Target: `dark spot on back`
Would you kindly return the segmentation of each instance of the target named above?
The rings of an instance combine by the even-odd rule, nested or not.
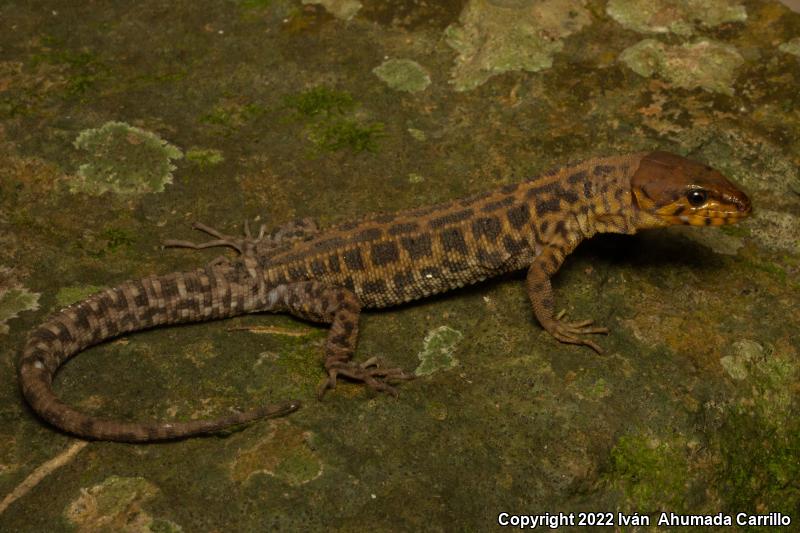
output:
[[[441,264],[450,272],[457,273],[462,271],[469,270],[469,264],[463,261],[446,259]]]
[[[516,255],[523,251],[527,248],[527,242],[523,239],[515,239],[509,235],[505,235],[503,239],[503,245],[505,249],[508,253],[512,255]]]
[[[502,266],[504,261],[500,253],[493,251],[488,251],[480,247],[477,252],[477,259],[479,264],[485,268],[490,269],[496,269]]]
[[[394,275],[393,281],[395,289],[400,293],[402,293],[405,291],[406,287],[414,284],[414,275],[413,271],[409,271],[405,272],[399,272]]]
[[[575,184],[587,178],[587,172],[585,171],[579,171],[568,176],[567,181],[572,184]]]
[[[324,275],[326,271],[326,269],[324,261],[318,258],[314,258],[311,263],[311,269],[314,276],[318,277]]]
[[[577,193],[571,190],[566,190],[562,193],[561,197],[571,205],[578,203],[579,197]]]
[[[614,167],[610,165],[598,165],[594,167],[593,173],[595,176],[608,175],[612,173],[614,169]]]
[[[408,253],[412,260],[430,256],[432,254],[431,239],[430,234],[422,234],[417,236],[407,237],[401,237],[401,244]]]
[[[539,229],[541,234],[545,234],[547,230],[549,227],[549,222],[546,220],[542,220],[540,224],[539,225]]]
[[[307,278],[307,272],[304,264],[294,264],[288,266],[287,270],[289,278],[295,281],[303,280]]]
[[[538,216],[542,216],[548,213],[560,211],[560,202],[558,198],[553,198],[548,200],[537,202],[535,208]]]
[[[513,184],[509,184],[502,186],[499,191],[505,194],[510,194],[516,191],[518,188],[520,184],[518,183],[511,183]]]
[[[454,251],[463,255],[467,254],[468,249],[461,230],[456,227],[454,228],[449,228],[444,230],[439,234],[439,238],[445,252],[450,252]]]
[[[340,272],[340,263],[339,259],[338,254],[332,254],[328,259],[328,264],[331,272],[336,273]]]
[[[527,204],[523,204],[510,208],[507,212],[507,216],[510,224],[513,228],[518,229],[522,228],[530,219],[530,212]]]
[[[345,264],[348,269],[355,271],[360,271],[364,269],[364,265],[362,257],[359,249],[354,248],[352,249],[346,250],[342,253]]]
[[[362,289],[364,293],[371,294],[382,294],[386,292],[386,282],[382,279],[378,279],[374,280],[370,280],[363,283]]]
[[[395,242],[380,242],[372,244],[370,253],[373,266],[380,266],[395,262],[399,260],[399,251]]]
[[[488,241],[493,241],[500,234],[502,229],[500,221],[495,217],[483,217],[475,219],[472,223],[472,230],[475,240],[479,240],[483,235]]]

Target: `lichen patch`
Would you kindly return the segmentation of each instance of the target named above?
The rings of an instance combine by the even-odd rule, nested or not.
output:
[[[108,122],[99,128],[83,130],[73,143],[76,148],[85,152],[86,162],[80,165],[77,175],[69,182],[70,192],[83,192],[93,195],[99,195],[108,192],[123,194],[137,194],[163,191],[166,184],[172,183],[172,173],[176,168],[171,161],[183,157],[181,150],[162,139],[154,133],[120,122]]]
[[[677,46],[667,45],[653,39],[646,39],[626,49],[620,54],[619,59],[636,73],[644,77],[658,76],[666,80],[676,87],[687,89],[701,88],[709,91],[732,95],[734,91],[732,86],[736,76],[736,70],[745,61],[734,46],[706,39]]]
[[[683,36],[694,34],[698,25],[711,29],[724,23],[745,21],[747,17],[746,7],[737,2],[726,0],[653,0],[646,2],[631,0],[609,0],[606,9],[607,14],[624,27],[642,33],[673,33]]]
[[[457,91],[471,90],[487,81],[490,77],[504,72],[520,70],[535,72],[550,68],[553,61],[553,55],[563,48],[563,39],[588,25],[592,18],[580,0],[544,0],[535,2],[531,0],[510,1],[471,0],[462,12],[458,23],[448,26],[445,31],[446,43],[459,53],[451,74],[451,82]]]

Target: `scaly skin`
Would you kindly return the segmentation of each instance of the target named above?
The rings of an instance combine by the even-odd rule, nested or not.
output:
[[[63,362],[88,347],[121,334],[157,326],[229,317],[252,312],[285,312],[304,319],[331,324],[324,349],[327,377],[320,396],[342,376],[359,381],[376,390],[394,393],[393,383],[414,377],[397,368],[384,368],[374,359],[358,365],[351,360],[357,341],[359,312],[364,308],[383,308],[481,281],[511,271],[528,268],[526,287],[537,319],[558,341],[588,346],[600,353],[600,347],[584,335],[608,332],[587,320],[569,323],[555,316],[551,279],[567,256],[582,240],[600,232],[634,234],[637,230],[678,224],[717,225],[735,222],[751,213],[748,197],[714,169],[673,154],[654,152],[595,159],[560,167],[528,181],[432,207],[369,217],[320,232],[310,220],[289,224],[267,234],[232,238],[203,225],[194,226],[216,238],[200,245],[184,241],[167,241],[166,245],[200,249],[224,245],[236,249],[240,256],[231,262],[223,257],[198,270],[133,280],[98,293],[55,314],[30,334],[19,364],[20,384],[27,401],[42,418],[67,432],[87,438],[135,442],[171,439],[212,432],[263,417],[285,414],[299,408],[300,401],[290,401],[216,419],[178,423],[132,423],[99,419],[82,413],[61,402],[52,391],[52,378]]]

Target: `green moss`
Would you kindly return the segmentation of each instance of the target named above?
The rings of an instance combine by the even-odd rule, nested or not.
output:
[[[109,76],[109,68],[92,52],[85,50],[76,51],[68,48],[63,40],[45,35],[42,39],[42,49],[30,57],[33,65],[40,63],[63,66],[68,70],[66,92],[67,96],[82,96],[95,86],[97,82]]]
[[[383,134],[383,124],[378,122],[362,124],[352,119],[344,118],[319,124],[312,128],[308,138],[322,151],[335,151],[348,148],[354,152],[377,152],[377,141]]]
[[[796,364],[779,355],[748,361],[749,381],[749,393],[729,409],[719,431],[721,459],[716,477],[727,508],[734,509],[757,509],[761,512],[789,512],[800,508],[800,411],[796,394],[797,378]],[[769,531],[767,527],[752,527],[745,530],[754,532]]]
[[[120,122],[108,122],[99,128],[83,130],[74,142],[74,146],[80,150],[87,152],[88,161],[80,166],[76,178],[69,183],[71,192],[83,192],[94,195],[110,192],[121,194],[138,194],[150,192],[163,192],[165,184],[172,183],[172,171],[176,168],[171,161],[183,157],[181,150],[162,139],[155,134]]]
[[[315,117],[322,114],[339,113],[344,113],[352,110],[355,106],[355,102],[350,94],[321,85],[294,95],[289,95],[284,98],[284,103],[286,107],[293,110],[306,118]]]
[[[343,149],[348,149],[354,152],[377,152],[377,141],[382,136],[384,127],[381,122],[366,122],[351,116],[357,104],[350,94],[324,86],[318,86],[294,95],[289,95],[284,98],[284,106],[293,112],[294,116],[306,124],[307,136],[318,151],[337,151]]]
[[[622,435],[611,452],[612,466],[611,483],[624,491],[630,508],[639,511],[649,512],[665,509],[677,511],[683,508],[688,475],[688,462],[684,444],[678,439],[665,442],[643,434]]]
[[[65,307],[71,304],[85,299],[89,296],[103,289],[103,287],[92,285],[79,285],[77,286],[63,287],[56,293],[56,302],[60,307]]]
[[[202,168],[213,166],[221,163],[225,160],[222,151],[215,149],[211,149],[191,148],[186,153],[186,160]]]
[[[235,130],[256,119],[267,112],[267,108],[257,103],[250,103],[242,105],[238,103],[230,104],[220,104],[200,117],[199,121],[204,124],[218,126],[226,130]]]

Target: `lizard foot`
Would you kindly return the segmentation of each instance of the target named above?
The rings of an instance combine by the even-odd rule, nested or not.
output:
[[[191,227],[216,238],[203,243],[196,243],[188,241],[170,239],[163,242],[165,247],[179,247],[195,249],[202,249],[216,247],[229,247],[237,250],[240,254],[244,255],[248,249],[261,242],[264,237],[266,230],[266,226],[262,225],[257,236],[253,237],[249,227],[249,223],[245,220],[244,229],[244,237],[236,237],[223,234],[215,229],[198,222],[193,223]]]
[[[599,354],[604,352],[597,344],[590,340],[581,338],[581,335],[596,334],[608,334],[609,330],[605,327],[593,326],[594,320],[587,320],[572,322],[566,322],[562,320],[566,313],[563,311],[556,316],[552,322],[544,326],[548,332],[561,342],[570,344],[583,345],[587,346]]]
[[[318,399],[322,399],[328,389],[335,389],[338,376],[343,376],[356,381],[361,381],[369,388],[378,392],[384,392],[396,397],[397,391],[391,384],[401,381],[407,381],[415,378],[414,374],[409,374],[399,367],[389,368],[383,367],[379,358],[373,357],[359,364],[352,361],[337,361],[326,365],[328,376],[318,391]]]

